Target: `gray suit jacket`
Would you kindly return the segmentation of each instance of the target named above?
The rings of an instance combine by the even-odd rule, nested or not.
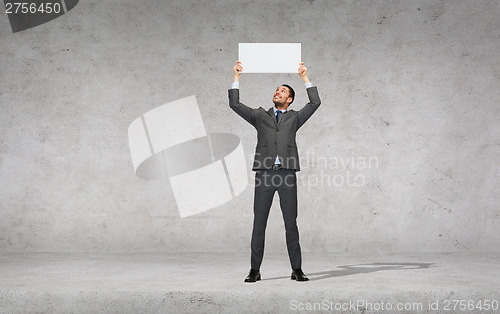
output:
[[[298,111],[290,109],[280,115],[279,122],[276,122],[276,118],[272,107],[266,111],[261,107],[254,109],[247,106],[239,102],[239,89],[229,89],[229,107],[257,129],[257,142],[255,156],[252,170],[269,169],[274,165],[277,154],[284,168],[299,171],[300,165],[296,141],[296,133],[299,129],[319,107],[321,103],[318,93],[317,88],[314,86],[306,89],[310,102]]]

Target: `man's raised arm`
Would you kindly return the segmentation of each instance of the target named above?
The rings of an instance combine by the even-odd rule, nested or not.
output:
[[[313,113],[317,110],[321,103],[317,89],[310,81],[307,75],[307,68],[302,61],[299,66],[298,73],[302,79],[305,85],[306,90],[309,98],[309,103],[304,106],[298,113],[298,120],[297,129],[299,129],[310,117]]]
[[[239,78],[241,74],[242,69],[243,69],[240,61],[237,61],[233,68],[234,78],[232,86],[228,93],[229,95],[229,104],[230,108],[252,125],[255,125],[255,111],[247,106],[239,102]]]

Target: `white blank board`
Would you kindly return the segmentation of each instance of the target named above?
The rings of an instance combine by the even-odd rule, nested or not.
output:
[[[239,59],[242,63],[243,70],[242,73],[297,73],[301,59],[301,43],[239,43]]]

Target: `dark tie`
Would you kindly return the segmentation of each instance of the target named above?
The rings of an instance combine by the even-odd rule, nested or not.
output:
[[[277,123],[279,119],[279,117],[282,112],[281,110],[277,110],[276,113],[277,113],[276,118]]]

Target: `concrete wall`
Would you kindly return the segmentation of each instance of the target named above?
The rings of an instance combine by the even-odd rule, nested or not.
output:
[[[146,181],[135,176],[128,146],[127,127],[140,114],[176,99],[196,94],[207,131],[234,133],[242,139],[249,169],[256,141],[255,130],[228,108],[227,96],[239,42],[300,42],[311,80],[319,89],[323,105],[298,133],[298,144],[303,163],[299,178],[299,226],[303,251],[317,251],[366,253],[406,251],[500,251],[500,163],[500,3],[494,1],[162,1],[84,1],[56,20],[13,34],[5,12],[0,18],[0,251],[5,252],[59,251],[64,252],[173,251],[249,251],[253,196],[253,173],[248,169],[249,187],[233,201],[198,215],[180,219],[168,182]],[[248,74],[241,77],[241,100],[249,106],[270,108],[273,89],[286,81],[298,90],[293,109],[301,108],[307,100],[300,78],[294,74]],[[284,230],[276,194],[268,226],[266,252],[285,252]]]

